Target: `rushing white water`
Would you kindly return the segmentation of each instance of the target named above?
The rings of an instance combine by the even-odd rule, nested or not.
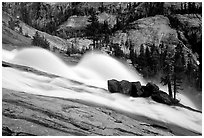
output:
[[[135,81],[139,81],[143,84],[146,84],[145,80],[135,71],[116,60],[106,55],[96,52],[86,54],[80,62],[75,66],[68,66],[53,54],[43,49],[35,48],[31,48],[29,49],[24,49],[17,52],[10,52],[3,50],[3,60],[13,63],[28,66],[45,72],[54,74],[60,77],[53,78],[42,76],[29,72],[25,72],[11,68],[3,68],[2,73],[2,84],[4,88],[36,94],[50,96],[72,99],[78,99],[106,106],[112,108],[136,114],[137,115],[148,117],[166,123],[176,125],[202,134],[202,114],[179,107],[163,105],[155,102],[149,98],[135,98],[124,96],[120,94],[112,94],[107,91],[107,80],[111,79]],[[189,98],[182,94],[180,94],[181,103],[182,102],[192,107],[195,107],[193,101],[189,100]],[[77,83],[70,80],[81,82],[82,83]]]

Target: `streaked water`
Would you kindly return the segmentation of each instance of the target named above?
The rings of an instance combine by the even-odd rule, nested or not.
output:
[[[130,67],[107,55],[97,52],[87,53],[76,66],[67,65],[60,59],[50,52],[43,49],[35,48],[31,48],[13,52],[10,52],[3,50],[3,60],[13,63],[28,66],[49,73],[55,74],[60,77],[51,78],[10,68],[3,68],[2,81],[3,88],[5,88],[27,92],[35,94],[59,97],[71,99],[79,99],[106,106],[112,108],[136,114],[137,115],[148,117],[153,119],[171,124],[174,124],[197,132],[202,133],[202,114],[184,109],[180,107],[169,106],[152,101],[151,98],[136,98],[124,96],[120,94],[112,94],[107,91],[107,80],[110,79],[136,81],[140,81],[144,86],[147,82],[135,71]],[[191,107],[196,108],[196,103],[183,93],[178,95],[182,102]],[[80,82],[80,83],[73,82],[75,81]]]

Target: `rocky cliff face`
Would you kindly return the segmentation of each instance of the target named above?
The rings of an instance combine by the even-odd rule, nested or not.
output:
[[[140,46],[142,44],[149,44],[147,43],[155,44],[157,47],[161,42],[165,43],[163,44],[174,45],[178,43],[178,37],[176,31],[170,27],[170,23],[168,18],[164,16],[160,15],[157,16],[145,18],[140,19],[130,24],[130,25],[126,33],[121,33],[119,32],[115,34],[115,38],[114,36],[113,39],[114,43],[119,43],[120,45],[122,40],[126,42],[126,41],[130,41],[134,44],[135,48],[136,51],[139,52]],[[123,37],[125,38],[120,38]]]
[[[202,52],[202,16],[199,14],[188,14],[180,15],[182,14],[177,14],[169,17],[170,18],[172,23],[176,23],[176,26],[171,26],[173,27],[177,30],[178,38],[189,48],[193,50],[193,52],[199,53],[198,54],[200,58],[200,62],[201,60]]]
[[[198,39],[194,40],[196,41],[200,41],[202,36],[201,29],[201,16],[199,15],[177,15],[173,17],[170,19],[169,18],[162,15],[157,15],[157,16],[145,18],[140,19],[132,23],[131,23],[126,32],[122,32],[120,31],[116,32],[116,33],[113,38],[112,37],[114,43],[118,43],[123,46],[126,46],[124,45],[126,41],[130,41],[134,44],[135,48],[136,51],[139,52],[140,46],[142,44],[146,44],[151,43],[149,44],[154,44],[157,46],[161,43],[172,46],[173,47],[181,41],[189,47],[189,39],[195,34]],[[173,19],[172,18],[174,18],[174,20],[177,20],[179,24],[178,24],[177,28],[173,27],[171,24]],[[195,46],[190,46],[193,47],[197,47]]]

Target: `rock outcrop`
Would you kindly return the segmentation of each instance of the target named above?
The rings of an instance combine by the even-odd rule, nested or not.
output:
[[[157,102],[169,105],[178,104],[179,102],[178,100],[174,99],[171,97],[166,93],[158,89],[160,88],[155,84],[151,82],[149,82],[145,85],[147,86],[142,86],[140,82],[139,81],[135,82],[130,82],[126,80],[118,81],[114,79],[111,80],[108,80],[108,90],[112,93],[119,93],[134,97],[150,97],[150,95],[152,99]]]
[[[162,91],[158,91],[154,93],[151,95],[151,98],[155,101],[159,103],[167,104],[168,105],[172,105],[173,103],[172,98],[166,93]]]
[[[138,81],[136,82],[132,82],[132,89],[131,96],[136,97],[140,97],[143,93],[142,88],[141,90],[142,87],[140,82]]]
[[[149,92],[150,90],[150,93],[154,93],[158,91],[159,91],[159,87],[155,84],[151,82],[149,82],[148,84],[147,82],[146,88]]]
[[[121,90],[119,81],[118,81],[114,79],[110,80],[108,80],[108,90],[112,93],[120,93]]]
[[[124,80],[123,79],[120,83],[121,90],[122,94],[124,94],[131,95],[132,89],[132,83],[128,81]]]
[[[139,53],[141,44],[146,44],[150,43],[151,44],[155,44],[157,47],[162,41],[164,44],[173,45],[171,46],[178,44],[179,40],[178,41],[177,31],[174,29],[170,27],[170,23],[168,18],[164,16],[160,15],[156,15],[158,16],[143,18],[138,20],[130,24],[129,27],[128,31],[126,31],[126,33],[117,32],[113,38],[112,38],[114,43],[117,43],[122,44],[121,40],[122,42],[122,39],[124,44],[127,40],[129,40],[133,43],[135,47],[134,48],[137,53]]]

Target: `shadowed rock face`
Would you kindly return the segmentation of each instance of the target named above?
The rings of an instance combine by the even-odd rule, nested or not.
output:
[[[54,136],[67,135],[75,135],[79,136],[90,135],[88,136],[95,135],[127,135],[125,136],[132,135],[136,136],[147,135],[151,136],[156,135],[174,135],[167,128],[159,127],[152,122],[152,124],[147,123],[133,119],[125,115],[112,110],[101,107],[94,107],[93,105],[76,101],[69,100],[35,95],[30,94],[21,92],[14,91],[6,89],[2,89],[2,93],[3,97],[2,102],[2,135],[12,135],[14,136],[25,135],[29,136],[34,135],[50,135]]]
[[[153,100],[157,102],[162,103],[169,105],[170,105],[174,104],[172,102],[172,98],[166,93],[162,91],[157,91],[159,92],[154,92],[156,93],[152,94],[152,96],[151,96]]]
[[[154,93],[158,91],[159,91],[159,87],[155,84],[150,82],[149,83],[148,82],[146,86],[149,92],[150,91],[152,92],[150,93]]]
[[[124,94],[128,94],[131,95],[132,87],[132,83],[128,82],[130,81],[122,80],[120,83],[122,93]]]
[[[171,46],[178,44],[178,38],[176,30],[170,27],[170,23],[168,18],[164,16],[160,15],[155,15],[157,16],[144,18],[134,21],[129,26],[129,31],[128,29],[126,33],[119,32],[121,31],[116,32],[116,33],[113,38],[112,37],[114,43],[118,43],[121,44],[123,40],[124,44],[127,40],[129,40],[133,43],[135,51],[139,54],[141,44],[148,44],[146,43],[154,44],[157,46],[162,42]]]
[[[142,87],[140,82],[138,81],[136,82],[132,82],[132,89],[131,96],[136,97],[138,97],[142,95],[143,91],[141,89]]]
[[[108,80],[108,88],[110,92],[115,93],[120,92],[120,88],[121,90],[119,81],[112,79],[114,80]]]
[[[154,101],[165,104],[169,105],[176,104],[180,101],[173,101],[173,99],[166,93],[158,89],[160,88],[155,84],[151,82],[147,83],[146,86],[142,86],[140,82],[130,82],[125,80],[119,81],[112,79],[113,80],[108,80],[108,90],[112,93],[119,93],[134,97],[149,97],[151,96]]]

